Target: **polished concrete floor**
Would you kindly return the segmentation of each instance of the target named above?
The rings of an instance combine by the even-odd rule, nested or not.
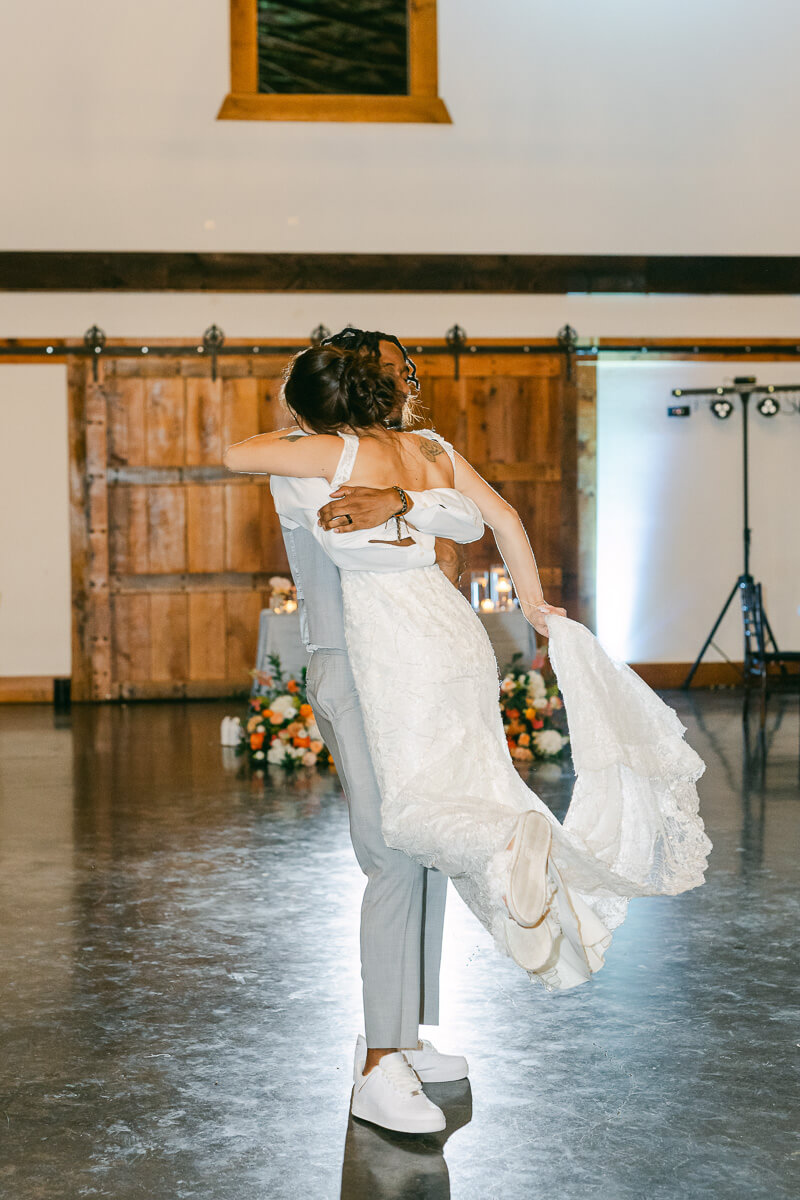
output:
[[[236,706],[215,703],[77,706],[63,719],[43,705],[0,708],[0,856],[2,860],[0,1191],[9,1200],[70,1200],[77,1197],[227,1200],[327,1200],[335,1198],[633,1200],[773,1200],[800,1194],[796,1101],[800,1006],[796,987],[800,826],[797,701],[770,713],[766,755],[744,753],[740,701],[734,693],[672,695],[708,770],[700,785],[703,815],[715,846],[705,887],[679,897],[635,900],[601,971],[591,982],[562,996],[546,994],[493,948],[451,887],[448,901],[441,1026],[424,1030],[441,1048],[467,1054],[471,1081],[427,1088],[448,1115],[448,1131],[421,1139],[388,1134],[348,1118],[352,1050],[360,1025],[358,911],[363,881],[350,848],[345,809],[334,776],[264,784],[246,779],[218,745],[219,718]],[[571,777],[546,767],[532,773],[532,785],[562,813]]]

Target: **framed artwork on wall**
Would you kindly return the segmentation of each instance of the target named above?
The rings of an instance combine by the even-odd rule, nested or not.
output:
[[[356,5],[348,0],[230,0],[231,89],[218,112],[218,119],[298,121],[450,123],[449,112],[438,94],[437,23],[436,0],[362,0]]]

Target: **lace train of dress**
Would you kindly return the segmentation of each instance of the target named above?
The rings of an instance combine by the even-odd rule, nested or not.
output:
[[[382,797],[382,827],[387,844],[449,875],[463,899],[492,935],[498,947],[551,992],[577,986],[602,967],[613,929],[624,920],[628,900],[636,895],[673,894],[702,885],[710,845],[698,813],[696,782],[705,766],[684,740],[678,716],[627,667],[611,661],[588,629],[564,617],[550,617],[550,656],[565,702],[577,782],[563,826],[520,777],[509,753],[499,709],[497,665],[489,639],[471,606],[435,565],[394,572],[342,571],[342,586],[348,650]],[[541,928],[527,931],[512,920],[503,900],[511,855],[506,848],[521,813],[531,809],[544,813],[554,826],[548,869],[551,902]]]

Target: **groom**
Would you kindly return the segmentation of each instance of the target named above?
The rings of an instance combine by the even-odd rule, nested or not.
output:
[[[317,522],[324,528],[371,529],[388,521],[400,508],[396,489],[343,486],[333,494],[325,481],[272,476],[270,484],[298,597],[302,638],[311,656],[307,673],[307,692],[320,732],[333,757],[348,803],[351,836],[356,858],[367,879],[362,903],[360,940],[366,1037],[356,1039],[352,1113],[383,1127],[407,1133],[423,1133],[445,1128],[445,1114],[423,1094],[420,1084],[465,1078],[468,1064],[461,1056],[439,1054],[429,1041],[419,1042],[419,1024],[438,1024],[438,986],[447,877],[435,869],[424,868],[407,855],[386,845],[381,829],[380,796],[364,732],[362,715],[347,655],[339,573],[311,532]],[[455,584],[458,573],[456,545],[479,539],[484,531],[478,507],[453,489],[408,492],[410,522],[418,529],[436,535],[435,561]],[[325,342],[378,358],[392,368],[405,398],[416,384],[414,366],[400,342],[392,335],[347,328]],[[398,555],[412,553],[419,558],[420,548],[394,545],[375,566],[377,570],[399,569]]]

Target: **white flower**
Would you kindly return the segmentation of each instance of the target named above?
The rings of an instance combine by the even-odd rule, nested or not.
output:
[[[304,753],[302,759],[304,766],[314,766],[317,762],[317,755],[309,750]]]
[[[279,764],[283,762],[285,754],[285,747],[279,743],[272,745],[267,754],[267,762],[274,764]]]
[[[537,780],[557,780],[561,778],[563,773],[563,769],[561,763],[551,763],[547,762],[538,767],[536,776]]]
[[[263,750],[259,750],[255,752],[253,757],[258,760],[263,759],[265,756]]]
[[[514,690],[515,684],[513,678],[508,674],[502,681],[500,689],[502,693],[508,693]]]
[[[549,702],[546,696],[538,696],[533,699],[532,706],[536,709],[543,709],[547,707]]]
[[[534,732],[533,738],[537,748],[543,756],[552,756],[558,754],[565,743],[565,740],[559,732],[555,730],[543,730]]]
[[[285,745],[284,752],[294,759],[302,759],[306,751],[303,747],[297,747],[289,745]]]
[[[279,713],[286,719],[295,716],[297,711],[297,705],[294,698],[288,694],[283,694],[270,703],[270,708],[273,713]]]
[[[306,735],[313,741],[324,741],[315,721],[312,720],[306,724]]]
[[[541,673],[537,671],[532,671],[528,676],[528,688],[534,697],[543,696],[546,692],[546,685],[543,677]]]

